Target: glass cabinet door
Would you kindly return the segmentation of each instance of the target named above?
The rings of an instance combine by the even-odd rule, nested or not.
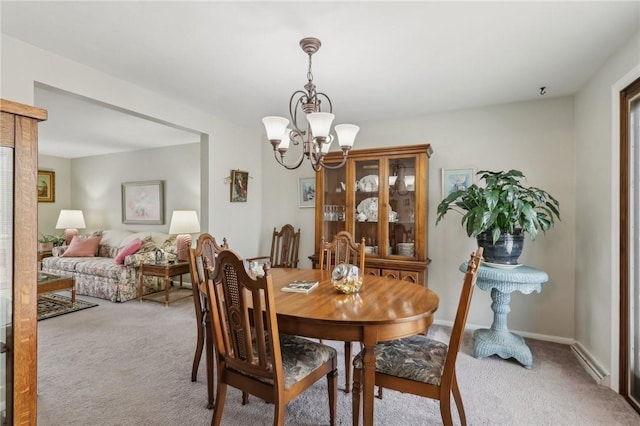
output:
[[[416,157],[396,158],[387,160],[388,180],[386,187],[388,192],[388,236],[387,255],[399,256],[412,258],[416,256],[415,250],[416,228]]]
[[[364,236],[366,248],[364,249],[368,256],[375,256],[382,253],[380,247],[381,239],[380,227],[379,225],[381,217],[380,199],[379,195],[381,178],[379,160],[363,160],[354,162],[355,174],[355,198],[354,203],[355,209],[354,216],[355,214],[354,236],[355,242],[360,243]]]
[[[11,308],[12,304],[13,260],[13,149],[0,147],[0,424],[6,424],[7,410],[11,408],[7,403],[9,401],[7,393],[11,391],[8,386],[13,374],[8,370],[10,366],[7,351],[11,344],[12,313]]]
[[[322,227],[322,232],[325,242],[330,242],[338,232],[346,230],[346,222],[347,202],[346,167],[342,167],[337,169],[324,169],[322,217],[323,224]]]

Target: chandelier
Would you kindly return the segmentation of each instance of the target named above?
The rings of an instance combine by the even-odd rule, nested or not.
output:
[[[262,121],[265,126],[268,138],[273,147],[275,160],[281,165],[290,170],[298,168],[306,157],[310,162],[312,167],[316,172],[324,168],[334,169],[342,167],[346,162],[349,151],[352,147],[360,127],[350,124],[335,125],[335,133],[343,154],[343,160],[338,164],[325,164],[324,159],[335,137],[330,133],[332,123],[335,117],[332,113],[332,104],[330,98],[324,93],[316,91],[316,87],[313,82],[312,65],[312,56],[321,46],[320,39],[309,37],[301,40],[300,45],[302,49],[309,57],[308,63],[307,82],[304,86],[304,90],[296,90],[291,97],[289,107],[290,120],[286,118],[274,116],[263,117]],[[291,145],[301,145],[302,151],[297,160],[291,163],[285,163],[285,156]],[[323,101],[326,101],[328,112],[322,112]],[[288,128],[289,120],[293,128]]]

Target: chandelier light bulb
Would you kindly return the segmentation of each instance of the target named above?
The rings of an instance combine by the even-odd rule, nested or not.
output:
[[[289,120],[285,118],[276,116],[268,116],[261,119],[264,125],[267,133],[267,137],[270,141],[275,140],[280,140],[289,122]]]
[[[341,124],[335,126],[335,130],[338,138],[338,142],[341,147],[347,147],[351,148],[354,144],[355,138],[360,129],[359,126],[354,125],[350,124]]]

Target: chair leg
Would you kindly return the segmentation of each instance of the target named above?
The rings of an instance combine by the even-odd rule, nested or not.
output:
[[[284,424],[284,417],[286,404],[282,401],[280,400],[276,400],[274,404],[274,418],[273,425],[276,426],[283,426]]]
[[[351,358],[352,346],[352,342],[344,342],[345,364],[345,393],[349,393],[350,389],[352,374]]]
[[[378,389],[377,398],[382,399],[383,399],[383,388],[380,386],[378,386]]]
[[[337,368],[330,372],[327,376],[327,382],[329,402],[330,418],[330,425],[332,426],[336,424],[337,400],[337,381],[338,373]]]
[[[197,374],[199,366],[200,360],[201,360],[205,337],[203,331],[204,327],[201,321],[198,328],[197,339],[197,344],[194,356],[193,364],[192,368],[191,381],[194,382],[197,380]]]
[[[226,383],[218,383],[218,390],[215,401],[215,406],[212,418],[211,426],[220,426],[227,392],[227,387]]]
[[[466,426],[466,417],[461,397],[460,391],[458,386],[457,379],[455,371],[453,375],[452,387],[452,391],[455,403],[457,407],[460,420],[462,426]]]
[[[443,392],[441,387],[440,400],[440,408],[442,420],[444,426],[453,426],[451,411],[451,402],[450,398],[451,392],[449,391]]]
[[[205,326],[206,330],[206,365],[207,379],[208,407],[211,410],[214,406],[214,358],[213,337],[211,327],[211,323],[210,325],[208,316],[205,320],[207,322]]]
[[[352,423],[354,426],[358,426],[359,422],[361,397],[361,385],[362,369],[357,369],[353,368],[353,378],[352,401]]]

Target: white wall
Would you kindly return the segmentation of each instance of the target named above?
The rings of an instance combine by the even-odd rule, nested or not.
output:
[[[201,184],[202,192],[201,208],[210,233],[219,238],[226,236],[235,250],[248,257],[259,254],[257,237],[260,233],[260,210],[262,203],[261,185],[255,183],[260,181],[261,163],[259,156],[246,155],[260,145],[260,131],[242,128],[199,110],[118,79],[96,70],[6,36],[1,35],[1,71],[2,75],[0,94],[2,98],[34,106],[34,84],[38,82],[76,94],[203,133],[208,141],[208,146],[202,147],[207,156],[201,156],[201,172],[209,179]],[[247,203],[229,203],[229,186],[224,180],[232,168],[249,171],[251,176],[258,177],[250,182],[249,198]]]
[[[61,209],[68,209],[72,208],[71,203],[70,191],[71,173],[71,163],[70,159],[40,155],[38,158],[38,170],[55,171],[55,198],[53,203],[47,202],[38,202],[38,230],[39,234],[63,235],[64,230],[56,230],[55,226]]]
[[[618,52],[610,57],[603,66],[576,95],[576,176],[580,184],[576,188],[576,292],[575,337],[597,362],[609,370],[612,375],[611,386],[617,390],[618,363],[619,281],[618,267],[619,263],[619,177],[619,116],[618,112],[619,91],[640,75],[640,32],[635,34]]]
[[[435,209],[441,198],[441,168],[520,169],[528,178],[528,183],[546,189],[560,201],[562,220],[551,231],[532,242],[527,238],[521,262],[544,270],[551,276],[540,294],[525,295],[513,293],[508,325],[511,329],[545,335],[566,342],[573,338],[574,320],[574,278],[575,198],[575,155],[573,135],[573,98],[542,99],[538,101],[451,112],[401,120],[358,123],[361,127],[356,143],[356,149],[430,143],[435,151],[430,161],[429,206],[428,228],[429,236],[429,253],[433,261],[429,270],[429,285],[441,298],[437,320],[453,321],[463,275],[457,269],[476,246],[475,241],[467,237],[457,216],[446,217],[444,222],[435,227]],[[297,209],[297,177],[314,175],[307,163],[294,172],[287,171],[275,163],[270,145],[263,140],[264,200],[261,241],[263,251],[268,253],[269,231],[288,222],[303,229],[300,252],[303,267],[308,266],[306,257],[313,252],[313,209]],[[489,326],[492,320],[491,301],[488,293],[479,290],[475,293],[468,320],[470,324]]]
[[[200,168],[198,163],[200,143],[179,145],[162,148],[73,159],[71,163],[71,191],[73,208],[83,210],[88,231],[107,229],[126,229],[130,230],[168,232],[173,210],[196,210],[200,218]],[[121,183],[147,180],[164,180],[165,222],[161,225],[122,224],[121,205]]]

